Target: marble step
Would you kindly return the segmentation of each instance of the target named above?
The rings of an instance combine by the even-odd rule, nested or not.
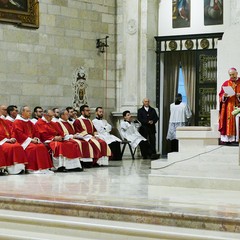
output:
[[[206,146],[204,149],[200,150],[195,150],[190,148],[188,151],[182,152],[173,152],[168,154],[168,161],[180,160],[193,157],[195,158],[204,159],[207,157],[215,158],[217,159],[222,158],[223,155],[230,159],[234,158],[235,159],[239,159],[239,147],[235,147],[217,146]]]
[[[202,176],[198,177],[194,176],[175,175],[166,175],[154,174],[150,174],[149,177],[149,185],[161,186],[176,187],[192,188],[207,189],[229,190],[234,191],[240,191],[240,179],[227,178],[223,178],[206,176]]]
[[[48,240],[76,240],[74,239],[85,240],[95,239],[102,240],[110,240],[114,239],[123,240],[129,239],[134,240],[164,239],[181,240],[235,240],[240,239],[240,233],[234,233],[215,231],[193,229],[163,226],[147,224],[125,223],[127,222],[112,221],[95,219],[72,217],[46,214],[42,214],[10,211],[8,210],[0,210],[0,239],[35,240],[43,239]]]
[[[184,153],[170,153],[168,159],[160,159],[151,162],[151,173],[149,176],[149,184],[152,185],[160,186],[196,188],[211,189],[222,189],[240,191],[240,177],[239,154],[239,147],[233,147],[221,146],[215,149],[211,146],[208,146],[202,154]]]

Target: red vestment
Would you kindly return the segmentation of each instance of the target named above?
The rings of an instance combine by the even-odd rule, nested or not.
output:
[[[94,153],[92,148],[90,144],[86,141],[78,139],[70,140],[78,144],[81,149],[82,154],[82,158],[94,158]],[[64,133],[64,135],[72,135],[76,134],[74,127],[72,124],[66,121],[55,122],[61,128]]]
[[[7,119],[5,120],[11,131],[12,131],[12,128],[13,122]]]
[[[240,78],[239,78],[235,81],[230,80],[232,79],[225,81],[222,85],[221,90],[219,94],[220,106],[220,111],[219,126],[219,130],[222,136],[223,135],[232,136],[236,136],[235,116],[233,115],[232,114],[232,110],[233,112],[235,106],[238,107],[240,103],[239,102],[238,98],[234,95],[230,97],[227,97],[225,101],[223,101],[223,95],[224,93],[223,86],[231,86],[235,92],[236,93],[240,93]]]
[[[40,118],[35,125],[40,135],[40,140],[43,142],[50,140],[50,142],[48,143],[50,147],[53,152],[53,156],[58,158],[60,154],[61,155],[67,158],[71,159],[76,158],[80,158],[82,157],[82,153],[80,150],[79,146],[76,142],[71,139],[66,141],[52,141],[52,140],[55,136],[59,136],[64,137],[64,135],[63,131],[57,123],[53,122],[47,122]]]
[[[74,121],[74,125],[76,132],[83,136],[83,137],[89,134],[90,135],[94,136],[98,133],[97,132],[91,120],[86,118],[82,118],[80,117]],[[107,143],[103,140],[98,138],[98,139],[93,138],[89,141],[93,148],[95,153],[97,153],[97,157],[95,158],[99,158],[103,156],[111,156],[111,151]]]
[[[2,146],[0,146],[0,168],[5,168],[7,165],[6,159],[3,151]]]
[[[12,165],[21,163],[23,164],[27,164],[27,158],[25,153],[24,150],[20,144],[16,142],[15,143],[11,143],[5,142],[1,145],[1,148],[5,156],[7,166],[12,166]],[[4,141],[4,140],[12,138],[12,136],[11,131],[7,122],[8,121],[0,118],[0,141]]]
[[[13,126],[13,135],[22,146],[26,147],[25,150],[27,156],[28,162],[27,169],[30,170],[35,170],[33,171],[52,168],[52,162],[50,158],[50,156],[45,145],[41,143],[35,144],[36,143],[31,143],[30,140],[35,137],[39,138],[39,134],[35,128],[33,123],[29,120],[22,119],[21,116],[14,121]]]

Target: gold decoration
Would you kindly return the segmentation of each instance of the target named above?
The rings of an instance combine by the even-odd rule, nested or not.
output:
[[[209,47],[209,43],[208,39],[203,39],[200,41],[200,45],[203,49],[207,49]]]
[[[172,51],[176,50],[177,46],[177,45],[176,41],[173,41],[173,40],[169,42],[169,47],[171,51]]]
[[[193,45],[193,41],[188,39],[188,40],[185,41],[185,47],[189,50],[191,50],[192,49],[194,44]]]
[[[27,0],[23,1],[17,2],[6,1],[9,3],[5,5],[0,1],[0,22],[7,23],[11,23],[15,24],[20,27],[24,27],[37,28],[39,27],[39,4],[38,0]]]

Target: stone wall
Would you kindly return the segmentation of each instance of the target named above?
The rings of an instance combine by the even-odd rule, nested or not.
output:
[[[73,91],[71,86],[73,79],[73,73],[78,67],[82,66],[86,69],[88,89],[87,87],[88,103],[92,108],[100,105],[106,107],[111,111],[115,108],[115,16],[116,8],[114,0],[39,0],[40,18],[40,25],[39,29],[35,29],[19,28],[13,25],[1,23],[0,34],[0,104],[15,104],[19,106],[27,104],[33,107],[37,105],[44,107],[53,107],[55,106],[64,107],[68,105],[72,105]],[[96,46],[96,39],[105,37],[109,35],[108,42],[109,46],[106,53],[98,53]]]

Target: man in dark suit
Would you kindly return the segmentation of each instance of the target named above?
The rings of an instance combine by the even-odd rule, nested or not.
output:
[[[151,157],[152,159],[156,159],[156,155],[160,156],[157,154],[156,153],[156,138],[155,133],[156,135],[156,129],[155,125],[159,119],[159,118],[154,108],[152,108],[149,104],[150,102],[148,98],[144,98],[143,101],[143,105],[139,110],[138,108],[138,113],[137,117],[140,122],[141,122],[141,126],[139,130],[140,134],[149,141],[153,154]]]

